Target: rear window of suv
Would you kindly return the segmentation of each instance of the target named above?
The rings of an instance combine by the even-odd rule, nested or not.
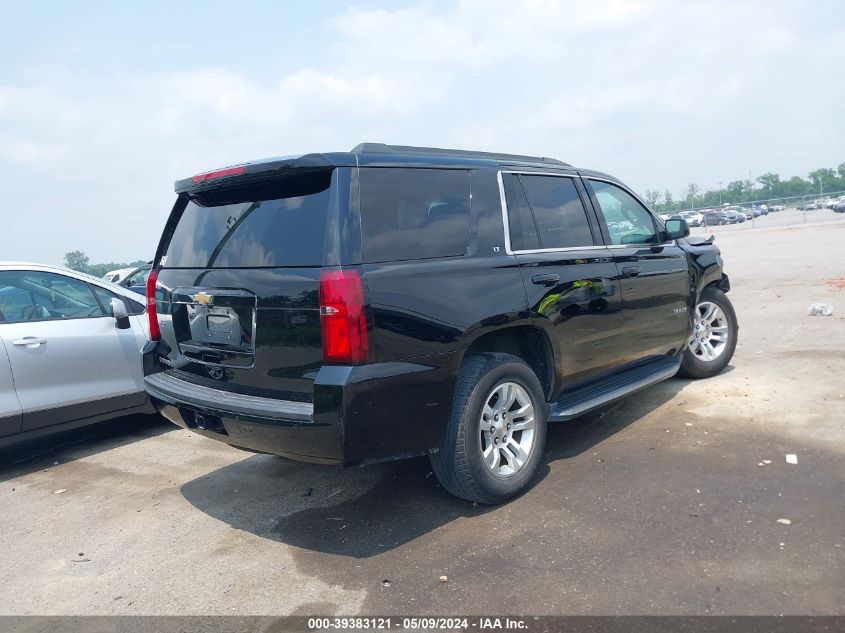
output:
[[[191,198],[179,219],[161,264],[167,267],[206,268],[299,266],[318,266],[322,265],[324,238],[328,211],[332,171],[322,171],[304,175],[275,179],[271,182],[232,189],[211,190]]]
[[[458,256],[467,253],[470,211],[470,172],[464,170],[396,168],[365,168],[360,170],[360,197],[363,257],[365,262],[371,263]]]

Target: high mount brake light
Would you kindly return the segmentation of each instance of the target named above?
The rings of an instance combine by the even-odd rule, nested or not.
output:
[[[243,174],[245,170],[245,165],[230,167],[198,174],[192,177],[192,181],[195,183],[199,183],[225,177],[239,175]]]
[[[363,287],[359,274],[353,270],[329,269],[321,272],[319,285],[320,319],[324,361],[333,363],[358,364],[366,361],[368,354],[368,340]]]
[[[158,321],[157,310],[155,295],[156,285],[159,270],[153,269],[148,276],[146,286],[147,312],[149,321],[150,339],[156,342],[162,338]]]

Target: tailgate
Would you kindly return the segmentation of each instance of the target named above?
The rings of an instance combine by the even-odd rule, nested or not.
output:
[[[162,338],[171,349],[164,361],[172,375],[195,383],[239,393],[311,402],[314,378],[322,363],[318,293],[333,175],[332,170],[277,178],[271,182],[249,183],[180,196],[161,244],[156,295]]]

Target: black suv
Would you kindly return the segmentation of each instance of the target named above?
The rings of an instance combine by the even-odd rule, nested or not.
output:
[[[200,174],[176,183],[177,199],[164,231],[147,285],[152,342],[145,349],[146,388],[162,414],[180,426],[240,448],[311,462],[349,465],[428,454],[437,478],[452,494],[483,503],[498,503],[526,489],[542,460],[547,422],[567,420],[680,372],[693,378],[715,375],[729,362],[737,341],[737,318],[725,294],[729,287],[718,249],[708,241],[693,240],[681,218],[662,224],[630,190],[613,177],[546,158],[365,143],[350,151],[263,160]]]

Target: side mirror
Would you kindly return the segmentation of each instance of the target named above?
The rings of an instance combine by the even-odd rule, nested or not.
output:
[[[112,314],[116,321],[116,327],[119,329],[129,329],[131,325],[128,312],[125,303],[121,300],[117,298],[112,298],[110,303]]]
[[[666,220],[665,224],[665,228],[668,239],[676,239],[689,236],[690,230],[686,220],[676,218]]]

